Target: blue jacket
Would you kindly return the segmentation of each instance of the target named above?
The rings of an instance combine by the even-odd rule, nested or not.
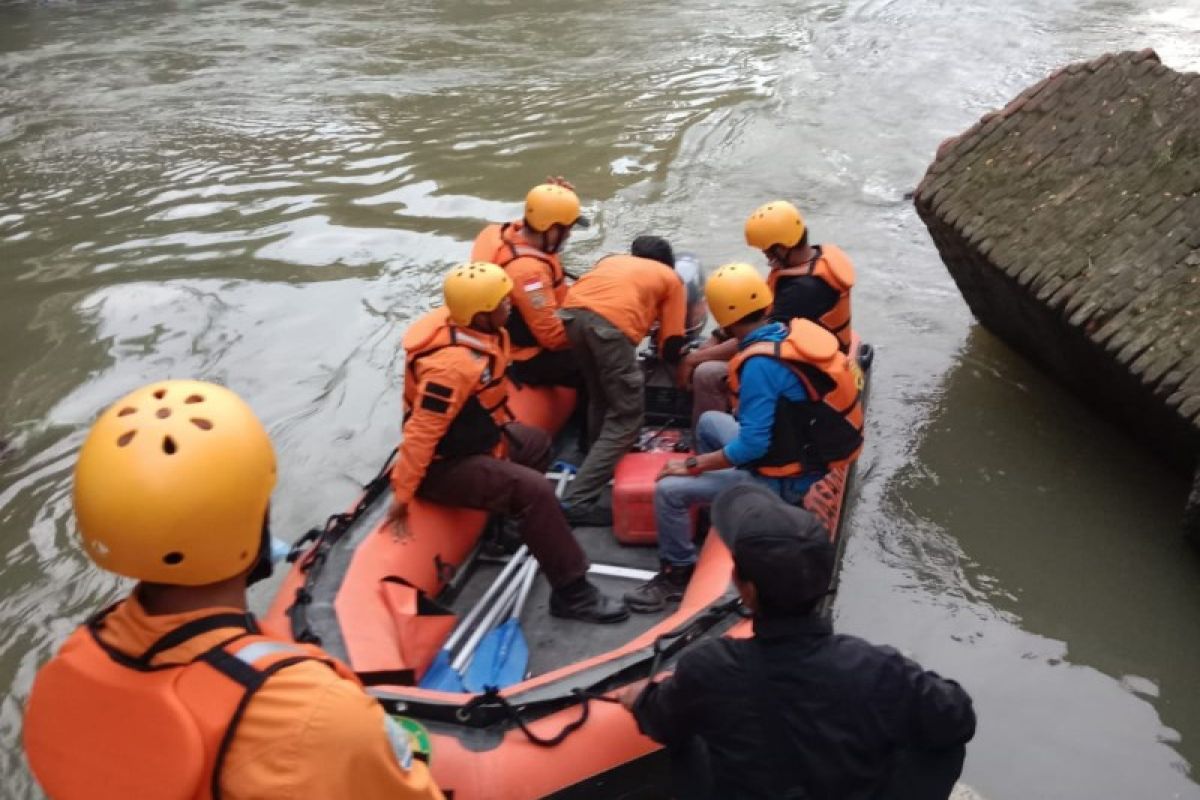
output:
[[[737,438],[723,449],[726,457],[734,466],[742,466],[763,457],[768,452],[778,399],[782,397],[798,402],[808,399],[807,393],[800,381],[785,365],[771,358],[758,357],[749,359],[742,365],[739,393],[738,410],[739,432]],[[788,330],[782,323],[775,322],[766,325],[754,331],[739,344],[739,350],[758,342],[778,342],[787,337]]]

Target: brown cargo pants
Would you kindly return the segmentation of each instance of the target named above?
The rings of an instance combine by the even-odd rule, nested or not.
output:
[[[509,450],[509,459],[498,459],[488,455],[475,455],[435,461],[430,466],[416,494],[423,499],[445,505],[478,509],[519,519],[519,532],[553,588],[561,588],[585,576],[588,568],[588,562],[563,513],[551,484],[544,474],[553,457],[551,439],[543,430],[511,422],[504,430]]]
[[[571,308],[559,312],[583,377],[588,394],[588,435],[593,439],[586,456],[563,499],[566,505],[585,506],[595,503],[612,477],[619,460],[635,443],[643,421],[644,409],[644,377],[636,355],[636,348],[626,335],[600,315],[582,308]]]

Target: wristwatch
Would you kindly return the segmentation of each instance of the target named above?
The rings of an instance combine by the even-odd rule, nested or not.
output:
[[[700,471],[698,468],[698,458],[694,455],[687,457],[684,461],[684,465],[690,475],[699,475]]]

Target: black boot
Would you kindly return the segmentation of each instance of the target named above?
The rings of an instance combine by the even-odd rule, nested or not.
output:
[[[604,505],[599,500],[595,502],[581,505],[564,506],[564,513],[569,523],[573,528],[580,527],[610,527],[613,523],[612,508]]]
[[[623,621],[629,617],[629,611],[621,602],[607,596],[584,577],[566,586],[552,592],[550,600],[550,613],[554,616],[596,623],[611,623]]]
[[[694,570],[694,565],[672,565],[662,561],[659,572],[650,580],[623,596],[626,604],[633,613],[653,613],[663,611],[669,603],[676,603],[681,601]]]

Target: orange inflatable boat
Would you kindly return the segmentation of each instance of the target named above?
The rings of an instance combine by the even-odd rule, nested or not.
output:
[[[665,796],[666,759],[656,744],[640,734],[631,716],[614,699],[619,688],[670,667],[683,648],[704,637],[750,635],[749,621],[742,616],[730,583],[731,556],[718,536],[706,535],[694,576],[679,607],[659,615],[635,615],[618,625],[596,626],[554,618],[547,613],[549,586],[537,580],[519,619],[530,651],[526,678],[506,688],[475,693],[437,691],[419,687],[463,610],[474,604],[503,567],[505,558],[483,548],[486,521],[484,513],[417,502],[411,511],[409,537],[399,541],[380,527],[391,499],[386,465],[348,512],[333,516],[321,531],[311,532],[293,547],[293,565],[266,616],[266,624],[298,641],[315,642],[353,667],[369,690],[408,731],[416,751],[428,759],[438,784],[455,800],[527,800],[534,798]],[[685,451],[686,433],[668,426],[648,428],[641,447],[651,452],[631,453],[619,471],[614,492],[614,515],[625,540],[648,543],[644,503],[658,465],[670,453]],[[593,563],[593,580],[617,596],[646,578],[658,564],[655,548],[623,546],[608,529],[582,529],[576,532]],[[522,389],[513,393],[514,410],[522,421],[556,431],[568,418],[575,399],[569,390]],[[810,492],[805,506],[824,519],[840,546],[842,507],[853,472],[852,465],[830,474]],[[871,348],[855,344],[864,372],[870,365]]]

